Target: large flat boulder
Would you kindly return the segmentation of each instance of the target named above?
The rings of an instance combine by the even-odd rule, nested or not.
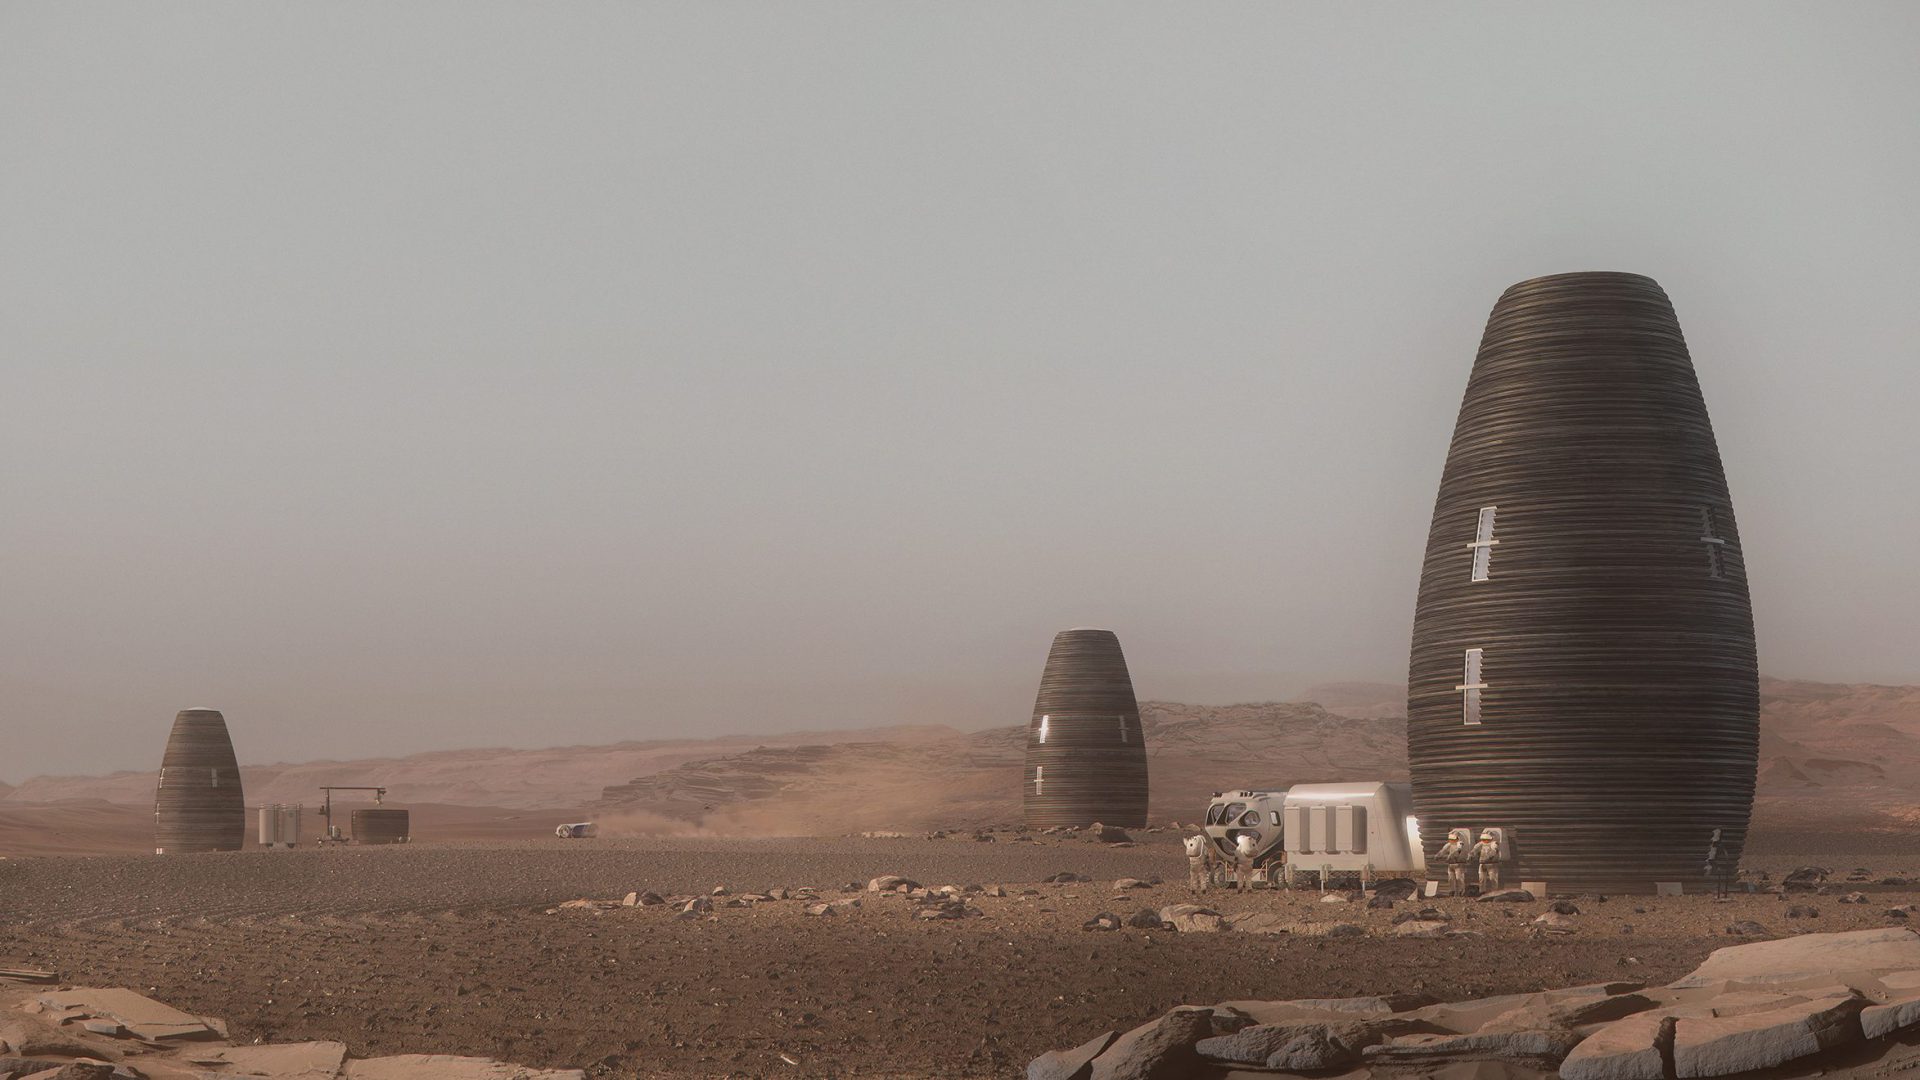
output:
[[[1375,1026],[1357,1021],[1272,1025],[1255,1025],[1230,1034],[1203,1039],[1195,1047],[1203,1058],[1231,1064],[1244,1064],[1291,1071],[1311,1071],[1345,1067],[1359,1062],[1364,1048],[1380,1041],[1383,1035]]]
[[[1811,934],[1731,946],[1714,951],[1696,970],[1670,985],[1679,989],[1709,985],[1716,980],[1747,982],[1788,982],[1826,975],[1920,969],[1920,934],[1904,928],[1892,927],[1847,932]]]
[[[1764,1069],[1862,1039],[1859,1015],[1866,1001],[1854,995],[1824,998],[1768,1011],[1725,1017],[1679,1019],[1674,1035],[1673,1058],[1676,1075],[1681,1078],[1729,1076]]]
[[[1656,1012],[1639,1014],[1608,1023],[1580,1042],[1561,1063],[1559,1073],[1561,1080],[1664,1080],[1665,1060],[1671,1050],[1676,1024],[1672,1018]]]
[[[1920,1023],[1920,970],[1887,974],[1881,977],[1881,1002],[1864,1009],[1860,1017],[1864,1036],[1871,1039],[1881,1038]]]
[[[1418,994],[1385,995],[1327,999],[1295,999],[1280,1001],[1235,1000],[1223,1003],[1218,1008],[1229,1008],[1249,1016],[1258,1024],[1282,1024],[1313,1021],[1378,1018],[1434,1005],[1434,998]]]
[[[235,1075],[283,1080],[335,1080],[345,1062],[347,1047],[341,1042],[308,1042],[304,1043],[221,1047],[192,1057],[196,1063],[230,1065]]]
[[[116,1021],[137,1037],[150,1040],[184,1038],[215,1038],[217,1033],[199,1018],[126,988],[76,988],[42,994],[38,999],[43,1006],[57,1010],[80,1010],[90,1016],[107,1018]]]
[[[1118,1031],[1108,1031],[1073,1049],[1046,1052],[1030,1063],[1027,1070],[1027,1080],[1090,1080],[1093,1060],[1112,1045],[1119,1037]]]
[[[1185,1080],[1202,1067],[1202,1060],[1194,1048],[1199,1041],[1212,1035],[1212,1010],[1202,1007],[1180,1007],[1156,1020],[1134,1029],[1121,1036],[1105,1051],[1093,1059],[1090,1080]]]
[[[1492,1060],[1543,1068],[1554,1068],[1583,1040],[1570,1030],[1546,1030],[1491,1032],[1482,1031],[1455,1035],[1417,1033],[1402,1036],[1365,1048],[1363,1058],[1369,1064],[1422,1066],[1452,1061]]]
[[[348,1061],[344,1075],[345,1080],[586,1080],[584,1071],[575,1069],[553,1070],[534,1069],[477,1057],[413,1054]]]

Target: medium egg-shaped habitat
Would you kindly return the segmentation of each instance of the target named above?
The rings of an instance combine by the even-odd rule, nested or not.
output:
[[[1108,630],[1081,628],[1058,632],[1048,655],[1030,723],[1025,764],[1024,820],[1029,827],[1083,826],[1095,823],[1127,827],[1145,826],[1148,800],[1147,761],[1137,701],[1117,635]]]

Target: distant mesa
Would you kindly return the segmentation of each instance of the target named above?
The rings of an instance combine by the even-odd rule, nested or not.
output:
[[[1149,796],[1147,754],[1138,705],[1117,635],[1107,629],[1077,628],[1057,633],[1047,658],[1028,731],[1025,768],[1024,819],[1029,827],[1082,826],[1097,822],[1134,828],[1146,824]]]
[[[246,812],[239,768],[225,719],[217,709],[197,708],[180,711],[176,716],[164,751],[155,797],[155,854],[173,854],[240,850],[245,842]]]

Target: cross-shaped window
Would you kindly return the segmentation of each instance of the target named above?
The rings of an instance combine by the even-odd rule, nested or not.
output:
[[[1499,543],[1493,538],[1496,507],[1489,506],[1479,509],[1475,540],[1466,546],[1472,551],[1472,561],[1471,582],[1483,582],[1489,580],[1491,548]]]
[[[1716,509],[1710,506],[1702,506],[1701,513],[1703,534],[1700,539],[1707,546],[1709,577],[1719,581],[1724,578],[1724,553],[1727,540],[1719,535]]]
[[[1481,725],[1481,693],[1488,685],[1482,681],[1482,664],[1483,648],[1470,648],[1465,651],[1464,668],[1464,682],[1454,688],[1463,693],[1463,724],[1470,726]]]
[[[1035,796],[1043,794],[1044,782],[1044,766],[1036,766],[1035,770],[1034,787],[1034,792]]]

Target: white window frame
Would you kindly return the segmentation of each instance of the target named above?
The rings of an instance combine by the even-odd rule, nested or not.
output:
[[[1491,548],[1500,543],[1494,536],[1497,506],[1490,505],[1479,508],[1476,521],[1475,539],[1466,545],[1471,553],[1470,581],[1477,583],[1490,580]]]
[[[1728,542],[1726,538],[1716,535],[1718,532],[1716,507],[1704,504],[1701,508],[1702,535],[1700,539],[1703,544],[1707,545],[1709,577],[1714,580],[1725,580],[1725,552]]]
[[[1461,684],[1456,685],[1455,690],[1463,693],[1462,715],[1464,726],[1480,726],[1482,722],[1482,692],[1489,687],[1483,677],[1484,649],[1479,647],[1465,649],[1463,679]]]

